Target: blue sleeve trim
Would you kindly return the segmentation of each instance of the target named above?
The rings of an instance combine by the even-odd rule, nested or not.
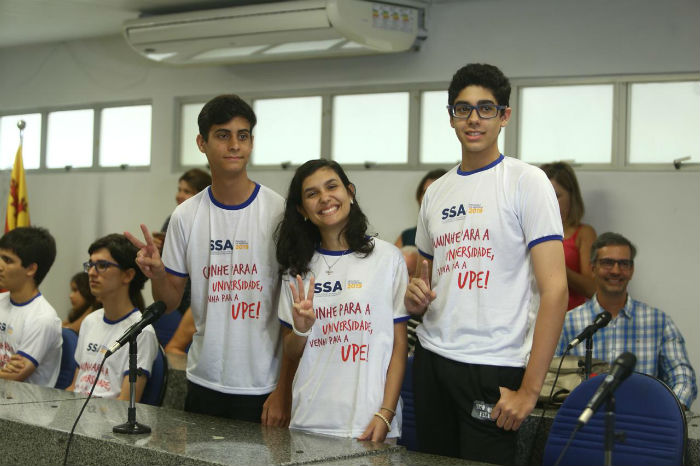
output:
[[[189,274],[185,273],[178,272],[167,267],[165,267],[166,272],[171,273],[169,274],[175,275],[179,277],[185,278],[189,276]]]
[[[35,358],[28,354],[22,351],[18,351],[17,354],[22,356],[31,361],[32,363],[35,367],[39,367],[39,363]]]
[[[530,249],[536,245],[544,242],[556,240],[561,241],[564,239],[561,235],[549,235],[534,240],[529,243],[528,245],[528,249]]]
[[[279,319],[280,323],[284,326],[290,329],[294,328],[293,327],[292,325],[281,319]]]
[[[394,324],[399,323],[407,321],[412,317],[410,316],[401,316],[403,317],[394,318]]]
[[[434,257],[419,249],[419,253],[424,257],[432,261]]]

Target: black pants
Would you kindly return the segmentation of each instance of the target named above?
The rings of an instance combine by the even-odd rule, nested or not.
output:
[[[513,464],[516,450],[516,431],[506,431],[497,427],[495,421],[479,418],[474,406],[476,400],[493,406],[500,398],[499,385],[516,391],[520,386],[524,372],[524,368],[492,366],[462,363],[444,358],[423,348],[417,342],[414,360],[413,377],[418,450],[422,452],[506,465]]]
[[[187,381],[188,388],[185,403],[185,411],[196,413],[252,422],[260,422],[261,418],[263,405],[269,394],[261,395],[241,395],[221,393]]]

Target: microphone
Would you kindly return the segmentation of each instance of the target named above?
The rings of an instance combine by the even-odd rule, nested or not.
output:
[[[114,353],[132,338],[140,334],[143,329],[158,319],[166,311],[166,306],[164,302],[160,301],[156,301],[145,309],[141,320],[137,322],[127,329],[124,333],[108,350],[105,357],[107,357]]]
[[[590,337],[599,329],[604,327],[608,325],[612,317],[611,313],[607,311],[603,311],[595,317],[594,322],[590,325],[585,328],[578,336],[569,343],[567,347],[567,351],[573,348],[586,339]]]
[[[578,419],[579,425],[585,425],[606,398],[612,394],[616,390],[620,383],[626,379],[632,373],[636,363],[636,359],[635,355],[629,352],[625,352],[618,356],[613,365],[609,374],[604,379]]]

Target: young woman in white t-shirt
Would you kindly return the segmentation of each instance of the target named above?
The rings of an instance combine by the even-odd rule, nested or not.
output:
[[[294,382],[291,427],[318,433],[382,442],[388,437],[400,437],[400,416],[399,395],[406,362],[407,347],[406,324],[408,318],[402,299],[407,283],[406,267],[401,253],[394,245],[366,235],[368,223],[355,198],[355,188],[337,162],[319,159],[309,161],[298,168],[291,182],[283,220],[278,230],[277,258],[285,274],[278,315],[285,328],[284,349],[286,356],[300,362]]]

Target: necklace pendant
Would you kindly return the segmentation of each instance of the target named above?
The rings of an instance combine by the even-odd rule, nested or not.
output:
[[[327,275],[331,275],[333,273],[331,269],[329,268],[326,272]]]

